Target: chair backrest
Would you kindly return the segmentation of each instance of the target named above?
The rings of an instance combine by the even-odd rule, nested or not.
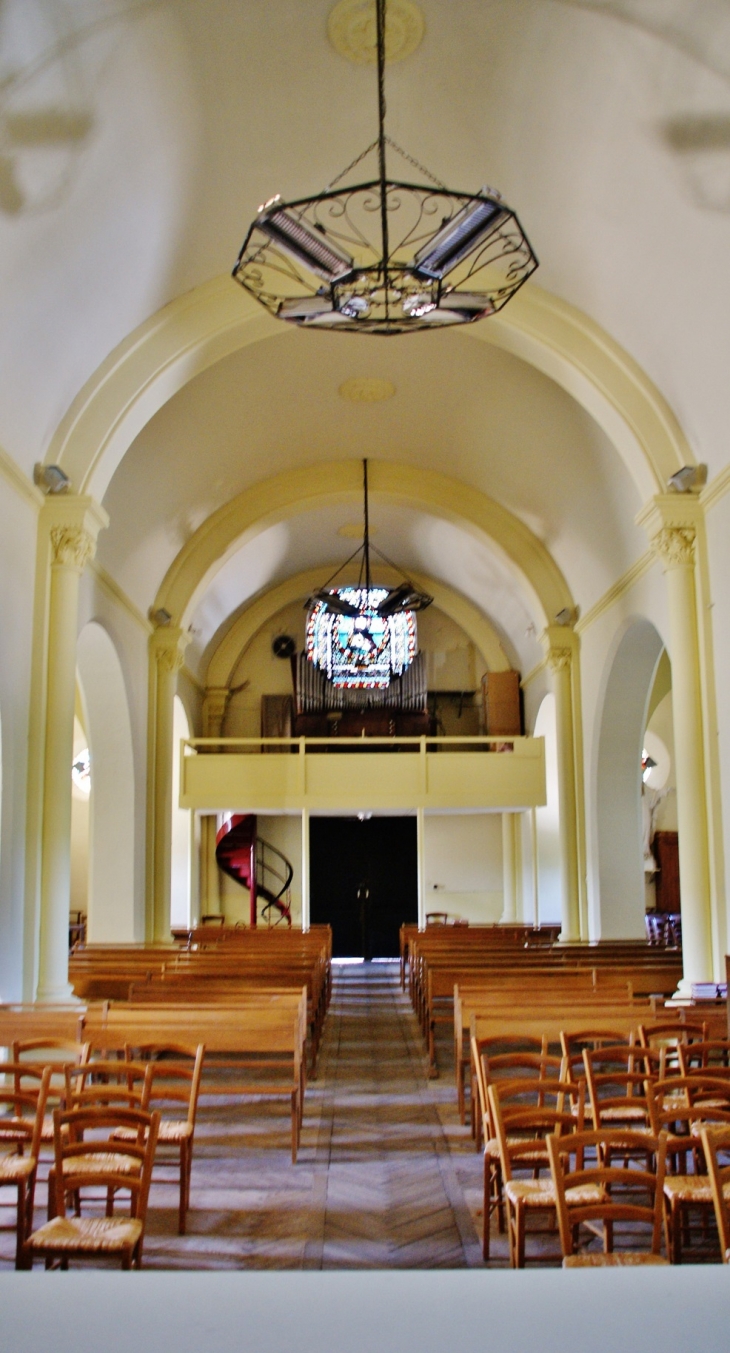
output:
[[[647,1102],[652,1133],[667,1130],[678,1136],[686,1137],[690,1146],[692,1124],[708,1122],[730,1125],[730,1081],[697,1074],[689,1077],[673,1076],[647,1084]]]
[[[623,1043],[591,1050],[584,1047],[582,1055],[586,1079],[588,1100],[596,1129],[602,1126],[601,1115],[610,1112],[615,1115],[621,1111],[622,1107],[633,1112],[643,1108],[648,1116],[646,1105],[646,1082],[656,1074],[656,1054],[640,1045]]]
[[[0,1110],[7,1110],[7,1117],[0,1117],[0,1139],[7,1144],[11,1142],[25,1150],[27,1145],[29,1155],[37,1160],[40,1149],[43,1124],[51,1078],[51,1067],[34,1068],[32,1073],[38,1084],[32,1088],[27,1085],[23,1088],[18,1086],[17,1079],[19,1063],[2,1063],[2,1070],[8,1077],[8,1081],[0,1086]],[[26,1076],[26,1070],[22,1067],[22,1075]]]
[[[678,1044],[677,1055],[680,1074],[686,1076],[698,1071],[703,1072],[730,1074],[730,1039],[707,1039]]]
[[[534,1161],[535,1141],[544,1142],[549,1135],[572,1131],[583,1126],[583,1086],[562,1081],[529,1079],[516,1081],[494,1081],[488,1088],[490,1115],[499,1148],[502,1171],[505,1180],[511,1179],[513,1166]],[[576,1104],[577,1113],[571,1112],[571,1104]]]
[[[597,1029],[587,1029],[574,1032],[561,1031],[560,1039],[563,1056],[571,1059],[575,1057],[581,1058],[584,1048],[591,1050],[607,1046],[614,1046],[618,1044],[634,1041],[631,1034],[604,1028]]]
[[[65,1068],[66,1091],[65,1104],[68,1108],[77,1108],[89,1104],[148,1109],[153,1078],[153,1065],[117,1060],[99,1060]]]
[[[195,1124],[205,1052],[205,1044],[191,1045],[168,1043],[137,1047],[136,1053],[150,1069],[150,1091],[146,1106],[159,1108],[162,1113],[166,1107],[186,1105],[186,1120],[191,1128]],[[125,1045],[125,1056],[130,1058],[132,1054],[131,1045]]]
[[[494,1129],[490,1114],[487,1093],[488,1086],[493,1080],[537,1079],[560,1078],[563,1067],[563,1058],[549,1055],[546,1051],[512,1051],[492,1053],[483,1050],[478,1062],[479,1072],[477,1080],[482,1111],[487,1127],[488,1136],[494,1136]]]
[[[634,1246],[636,1223],[643,1223],[649,1230],[652,1254],[660,1253],[663,1224],[663,1189],[666,1164],[666,1135],[654,1137],[644,1133],[618,1129],[575,1132],[572,1136],[554,1135],[548,1138],[547,1145],[554,1187],[563,1257],[574,1253],[574,1229],[582,1222],[603,1222],[605,1247],[612,1250],[616,1223],[631,1223]],[[628,1165],[627,1158],[653,1153],[657,1170],[650,1171],[635,1164]],[[614,1157],[624,1158],[621,1165],[612,1164]],[[585,1192],[585,1186],[594,1186],[590,1193]],[[572,1189],[582,1189],[580,1193],[569,1194]]]
[[[730,1162],[721,1166],[718,1157],[722,1154],[726,1161],[730,1158],[730,1131],[720,1133],[718,1130],[703,1128],[700,1135],[706,1164],[712,1190],[714,1208],[723,1263],[730,1263],[730,1206],[725,1191],[730,1185]]]
[[[638,1028],[638,1041],[647,1048],[664,1048],[666,1052],[666,1064],[669,1069],[674,1065],[679,1067],[677,1048],[681,1045],[707,1039],[708,1026],[706,1022],[697,1020],[680,1021],[676,1020],[652,1025],[640,1024]]]
[[[54,1111],[54,1178],[56,1216],[66,1216],[66,1194],[90,1187],[107,1189],[107,1197],[116,1203],[120,1189],[130,1193],[130,1213],[144,1224],[160,1120],[159,1112],[100,1105],[85,1105],[77,1108]],[[134,1131],[134,1137],[119,1137],[116,1133]],[[110,1157],[119,1167],[110,1169]],[[66,1162],[71,1168],[67,1173]]]
[[[90,1044],[66,1039],[45,1037],[29,1039],[15,1040],[12,1046],[12,1056],[14,1062],[26,1061],[38,1064],[54,1066],[58,1064],[75,1063],[81,1064],[89,1059]]]

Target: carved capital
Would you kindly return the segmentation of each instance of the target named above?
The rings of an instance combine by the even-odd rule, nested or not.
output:
[[[696,532],[694,527],[685,525],[681,526],[670,526],[662,527],[653,538],[651,542],[653,550],[662,562],[665,568],[671,568],[683,566],[693,566],[695,559],[695,544]]]
[[[154,631],[151,638],[158,670],[173,676],[183,666],[185,650],[190,639],[190,635],[178,627],[164,627],[160,626]]]
[[[570,668],[572,657],[572,651],[570,647],[552,647],[547,650],[546,658],[547,664],[550,670],[555,673]]]
[[[204,736],[211,737],[220,735],[230,694],[227,687],[211,687],[206,689],[203,705]]]
[[[51,528],[50,535],[52,565],[72,568],[81,573],[89,560],[94,556],[96,545],[94,537],[81,526],[58,525]]]

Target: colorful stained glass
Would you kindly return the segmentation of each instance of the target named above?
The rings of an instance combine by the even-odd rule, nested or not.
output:
[[[346,616],[331,611],[323,601],[317,601],[308,614],[306,636],[306,655],[312,663],[325,671],[329,680],[336,686],[355,688],[386,688],[394,676],[399,676],[411,663],[417,652],[417,634],[415,613],[405,610],[387,618],[378,614],[377,607],[388,594],[388,589],[345,587],[332,592],[358,609],[358,616]]]

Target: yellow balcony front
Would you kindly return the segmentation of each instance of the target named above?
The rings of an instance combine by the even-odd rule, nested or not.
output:
[[[529,809],[546,803],[544,742],[542,738],[471,738],[195,739],[181,744],[180,806],[205,811],[234,810],[266,812],[378,810],[406,811],[415,809],[488,811]]]

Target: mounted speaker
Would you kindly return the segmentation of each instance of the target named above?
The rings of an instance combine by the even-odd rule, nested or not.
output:
[[[272,643],[272,652],[278,658],[286,660],[292,658],[296,653],[296,643],[294,638],[286,634],[276,635]]]

